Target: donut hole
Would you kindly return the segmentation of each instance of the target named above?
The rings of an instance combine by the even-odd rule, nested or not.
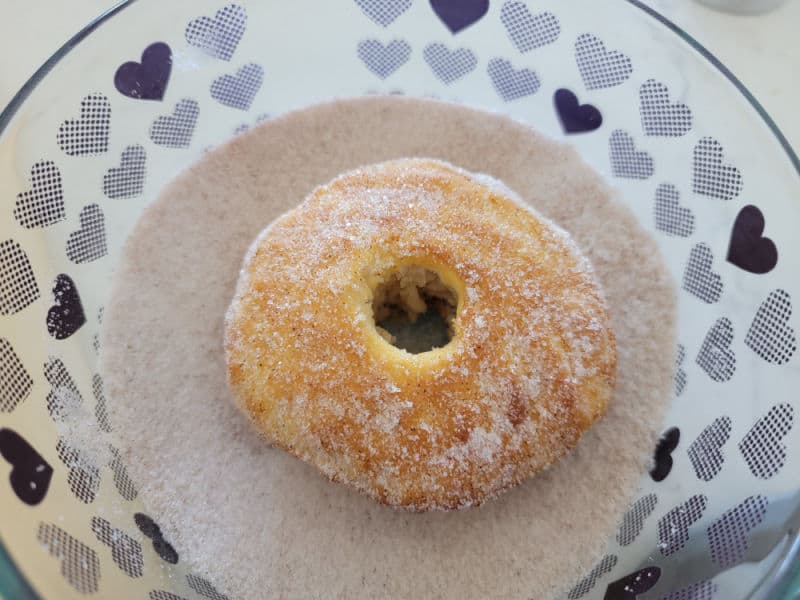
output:
[[[448,345],[453,336],[452,322],[455,316],[458,300],[456,292],[444,283],[436,272],[420,265],[405,264],[384,274],[373,290],[373,316],[378,333],[389,343],[412,354],[418,354]]]

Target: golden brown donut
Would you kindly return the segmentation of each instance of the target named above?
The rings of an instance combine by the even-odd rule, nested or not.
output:
[[[605,413],[615,380],[616,349],[607,306],[591,267],[565,232],[523,206],[508,189],[487,176],[471,174],[439,161],[407,158],[354,170],[313,191],[301,205],[276,220],[259,235],[247,254],[226,319],[225,344],[229,379],[236,403],[270,442],[315,466],[333,480],[347,483],[381,502],[413,510],[452,509],[478,505],[551,464],[576,445],[581,434]],[[402,310],[412,319],[433,304],[449,322],[452,339],[445,346],[413,355],[391,344],[391,335],[377,326],[386,312]]]

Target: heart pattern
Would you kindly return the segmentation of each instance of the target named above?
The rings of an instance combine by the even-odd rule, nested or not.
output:
[[[672,592],[667,595],[662,597],[661,600],[712,600],[718,590],[718,586],[713,581],[702,581],[690,585],[679,590]]]
[[[706,427],[690,445],[687,450],[689,458],[698,479],[708,482],[718,475],[722,468],[725,458],[722,451],[730,436],[732,427],[731,419],[727,415],[715,419],[710,425]]]
[[[107,249],[104,215],[97,204],[91,204],[82,209],[79,216],[80,227],[77,231],[70,233],[66,247],[66,255],[72,262],[80,264],[96,260],[106,255]]]
[[[27,255],[19,244],[12,239],[0,242],[0,315],[10,315],[19,312],[37,300],[41,295],[29,260]]]
[[[743,184],[741,174],[737,168],[723,162],[723,147],[718,141],[710,137],[704,137],[696,144],[693,154],[693,189],[695,193],[724,200],[730,200],[736,198],[741,191]]]
[[[7,339],[0,337],[0,412],[5,413],[13,412],[17,406],[27,399],[33,386],[33,380],[11,344]]]
[[[717,320],[706,335],[696,358],[696,362],[711,379],[717,382],[724,382],[730,380],[736,370],[736,359],[734,351],[730,348],[734,335],[733,327],[729,319],[723,317]]]
[[[787,363],[794,354],[797,348],[797,341],[795,331],[789,323],[792,312],[791,298],[787,292],[781,289],[772,291],[765,301],[761,303],[745,337],[745,344],[763,359],[770,363],[780,365]]]
[[[477,22],[487,14],[489,7],[489,0],[430,0],[431,6],[437,16],[447,27],[454,34],[456,34]]]
[[[676,370],[674,382],[674,390],[676,396],[680,396],[684,391],[687,381],[687,373],[682,367],[686,354],[685,348],[682,344],[678,344],[676,355]]]
[[[92,94],[83,98],[81,102],[80,117],[76,119],[64,121],[58,130],[57,139],[60,148],[68,155],[75,156],[103,153],[107,151],[109,138],[111,111],[111,106],[107,96],[100,94]]]
[[[794,422],[792,405],[781,403],[756,422],[737,446],[755,478],[773,478],[785,464],[788,450],[784,441]],[[745,344],[771,364],[785,364],[797,349],[794,330],[790,327],[791,299],[784,290],[774,290],[760,307],[746,336]],[[62,122],[56,137],[60,149],[71,157],[108,152],[111,104],[101,93],[83,97],[80,116]],[[61,173],[52,161],[40,161],[31,169],[31,190],[18,195],[15,219],[26,228],[50,226],[65,219]],[[756,206],[743,207],[733,226],[726,260],[751,274],[767,273],[776,266],[778,255],[774,242],[764,235],[764,217]],[[645,136],[683,136],[694,127],[690,107],[671,99],[668,87],[652,78],[639,87],[639,110]],[[632,77],[631,58],[607,48],[597,36],[583,33],[575,42],[575,59],[587,90],[617,86]],[[247,18],[243,8],[230,4],[211,18],[196,18],[186,29],[187,40],[215,58],[230,61],[243,35]],[[741,172],[724,162],[721,144],[712,138],[703,138],[694,149],[693,191],[722,199],[734,199],[742,190]],[[26,255],[15,241],[0,243],[0,314],[11,314],[35,301],[40,294]],[[561,33],[561,23],[552,13],[532,14],[524,2],[509,0],[502,5],[501,20],[513,45],[523,54],[556,41]],[[120,92],[133,99],[163,100],[173,61],[168,45],[159,42],[145,49],[140,63],[131,63]],[[697,478],[708,483],[721,472],[732,427],[730,416],[715,418],[686,449]],[[105,216],[97,203],[80,210],[78,230],[64,232],[67,258],[80,265],[107,255]],[[731,345],[734,330],[727,319],[719,319],[705,337],[696,361],[715,382],[731,379],[736,362]],[[108,198],[128,198],[144,193],[146,153],[138,144],[124,149],[119,165],[108,170],[102,187]],[[231,75],[221,75],[210,86],[211,97],[224,105],[248,111],[263,82],[263,69],[252,62]],[[718,302],[722,292],[722,277],[713,271],[713,254],[709,245],[701,242],[692,247],[683,277],[683,288],[706,303]],[[11,412],[31,394],[33,380],[7,340],[0,338],[0,412]],[[158,145],[180,149],[190,146],[200,107],[192,99],[183,99],[172,114],[157,118],[150,129],[151,139]],[[687,542],[689,529],[705,510],[705,496],[694,496],[658,520],[660,549],[665,556],[681,550]],[[443,43],[430,43],[423,49],[423,59],[439,81],[448,86],[477,69],[478,58],[470,48],[451,49]],[[687,238],[695,232],[695,214],[682,204],[676,187],[666,183],[657,186],[655,202],[655,227],[668,235]],[[110,547],[113,561],[131,577],[140,577],[144,566],[140,543],[97,516],[90,522],[97,539]],[[646,179],[654,174],[653,158],[637,148],[630,133],[617,129],[609,141],[614,176]],[[515,70],[510,61],[498,57],[488,64],[488,73],[497,92],[506,102],[534,94],[541,85],[537,74],[528,69]],[[82,402],[79,390],[61,359],[50,357],[44,374],[51,387],[46,404],[53,418],[62,418]],[[91,503],[99,492],[100,472],[90,460],[59,439],[58,456],[68,467],[68,482],[75,496]],[[554,92],[555,111],[566,134],[597,130],[603,121],[599,110],[590,104],[581,105],[574,92],[563,87]],[[430,0],[431,7],[454,34],[486,15],[488,1]],[[657,504],[656,493],[640,497],[625,514],[616,538],[621,547],[636,541]],[[411,46],[401,39],[384,45],[374,40],[386,54],[384,58],[360,58],[371,72],[384,80],[411,59]],[[353,0],[364,15],[386,28],[410,8],[413,0]],[[82,317],[83,309],[73,281],[63,273],[56,280],[56,304],[48,311],[47,328],[55,339],[70,310],[61,310],[61,298],[76,302]],[[658,573],[657,569],[635,572],[607,586],[606,598],[635,598]],[[657,447],[654,471],[661,480],[669,474],[681,432],[669,430]],[[110,467],[117,490],[125,500],[134,500],[138,493],[116,448],[110,447]],[[584,596],[617,565],[617,556],[607,555],[569,593],[570,599]],[[178,563],[178,556],[152,519],[143,527],[163,561]],[[104,432],[112,431],[101,377],[92,377],[97,425]],[[675,394],[683,394],[687,380],[684,345],[677,346]],[[712,582],[702,582],[663,597],[678,600],[682,593],[703,598],[717,590]],[[206,580],[193,575],[186,580],[198,594],[215,599],[226,598]],[[758,518],[758,500],[737,506],[736,518]],[[716,530],[719,556],[735,551],[741,539],[727,540]],[[156,590],[149,593],[153,600],[176,600],[180,596]],[[80,576],[72,569],[73,580],[83,576],[86,587],[86,559]],[[190,115],[188,133],[175,133],[186,125],[184,114]],[[6,430],[0,430],[0,452]],[[160,63],[161,71],[145,68]],[[617,143],[617,167],[612,140]],[[713,553],[712,531],[707,529]],[[249,128],[243,123],[236,132]]]
[[[59,458],[68,469],[68,483],[73,494],[81,501],[86,504],[90,504],[95,500],[101,481],[99,468],[88,454],[69,445],[63,438],[59,438],[56,448]]]
[[[94,374],[92,380],[93,394],[95,398],[95,415],[99,428],[108,434],[112,431],[104,392],[103,381],[99,374]]]
[[[394,40],[385,45],[374,39],[359,41],[357,52],[359,58],[372,73],[383,79],[387,78],[409,60],[411,53],[411,46],[405,40]]]
[[[472,51],[465,48],[461,48],[451,51],[445,46],[439,43],[434,43],[426,46],[423,52],[424,59],[439,80],[448,85],[464,76],[475,69],[477,65],[477,59]]]
[[[110,450],[112,458],[109,465],[113,473],[113,481],[120,495],[127,501],[132,501],[138,496],[138,492],[132,480],[129,476],[126,468],[122,460],[119,450],[111,446]]]
[[[227,596],[221,593],[207,580],[199,576],[190,573],[186,578],[188,586],[198,594],[210,600],[230,600]]]
[[[70,585],[81,594],[92,594],[98,591],[100,575],[100,564],[96,553],[88,546],[78,540],[56,525],[48,523],[41,523],[38,528],[37,539],[41,545],[50,555],[61,561],[61,574]]]
[[[1,428],[0,433],[0,454],[12,467],[9,477],[10,484],[15,494],[20,501],[30,506],[35,506],[42,502],[47,494],[53,473],[53,469],[45,459],[19,434],[9,428]]]
[[[604,600],[636,600],[639,594],[643,594],[653,588],[660,578],[661,573],[661,569],[655,566],[651,566],[632,573],[614,582],[609,585],[604,596]]]
[[[579,71],[587,89],[591,90],[612,87],[627,81],[633,71],[631,59],[623,53],[613,50],[607,50],[602,40],[592,34],[586,33],[579,36],[575,43],[575,56]]]
[[[62,340],[68,338],[84,325],[86,321],[85,315],[78,291],[72,279],[67,274],[58,274],[52,291],[55,299],[53,306],[48,311],[46,321],[48,333],[57,340]]]
[[[365,15],[381,26],[387,27],[410,8],[413,0],[354,0]]]
[[[154,590],[149,592],[149,600],[188,600],[185,598],[171,593],[163,590]]]
[[[95,353],[99,353],[100,345],[100,337],[98,332],[93,335],[93,341],[92,343]],[[98,310],[98,314],[97,319],[98,325],[102,325],[103,307],[101,306]]]
[[[598,580],[611,571],[617,563],[618,559],[615,555],[606,555],[594,566],[592,570],[571,589],[568,595],[568,600],[576,600],[582,597],[594,588]]]
[[[640,105],[640,114],[643,128],[647,136],[669,136],[674,137],[683,136],[691,130],[693,125],[693,113],[685,103],[671,103],[667,86],[653,79],[649,79],[642,84],[639,91]]]
[[[612,172],[615,177],[620,177],[638,179],[646,179],[652,176],[654,172],[654,162],[651,156],[645,151],[637,151],[632,137],[625,131],[618,129],[613,131],[609,140],[609,150]]]
[[[692,249],[684,272],[682,288],[704,302],[710,304],[718,301],[723,291],[723,285],[721,276],[712,270],[713,260],[713,254],[710,248],[705,243],[698,243]]]
[[[171,73],[172,63],[172,51],[168,44],[161,42],[157,42],[148,46],[142,53],[140,62],[131,61],[123,64],[117,69],[114,78],[115,87],[122,94],[128,97],[136,99],[161,101],[165,94]]]
[[[230,61],[246,29],[247,15],[245,8],[235,4],[230,4],[218,10],[213,18],[202,16],[189,22],[185,30],[185,39],[189,44],[199,48],[209,56],[226,61]]]
[[[763,236],[765,221],[763,214],[756,206],[748,205],[741,209],[736,218],[734,223],[728,248],[727,261],[750,273],[759,274],[769,273],[776,265],[778,260],[778,251],[773,241],[769,238]]]
[[[108,169],[103,179],[103,191],[106,196],[113,199],[130,198],[139,195],[143,192],[146,172],[146,153],[144,148],[138,144],[125,147],[121,155],[119,166]]]
[[[199,113],[199,107],[196,100],[185,98],[178,102],[172,114],[158,117],[151,126],[149,134],[151,140],[157,145],[172,148],[185,148],[190,145]]]
[[[673,464],[672,452],[677,448],[680,438],[680,430],[676,427],[672,427],[663,434],[657,443],[654,454],[653,466],[650,471],[651,478],[656,482],[663,481],[671,472]]]
[[[535,15],[531,14],[527,6],[522,2],[514,0],[506,2],[501,9],[501,22],[505,27],[512,42],[520,52],[524,53],[554,42],[558,39],[561,29],[558,19],[551,12],[543,12]]]
[[[656,228],[672,236],[689,237],[694,233],[695,219],[693,212],[688,208],[680,205],[680,194],[676,187],[668,183],[662,183],[656,189],[654,213]]]
[[[52,225],[66,218],[61,173],[57,166],[51,161],[42,160],[36,163],[31,168],[30,173],[31,189],[17,195],[16,205],[14,211],[14,216],[18,223],[28,229]]]
[[[707,498],[703,495],[694,495],[685,502],[668,511],[658,522],[658,548],[663,556],[669,556],[684,548],[689,539],[689,528],[701,518],[707,506]]]
[[[242,110],[248,110],[252,103],[263,82],[264,70],[259,64],[251,63],[239,68],[235,75],[223,75],[217,78],[212,82],[210,90],[211,96],[223,105]]]
[[[622,546],[628,546],[636,539],[643,529],[645,520],[653,511],[657,504],[657,497],[655,493],[650,493],[636,500],[625,514],[616,537],[618,543]]]
[[[708,527],[707,532],[711,557],[714,562],[722,568],[730,568],[744,560],[749,544],[748,538],[751,531],[760,524],[766,513],[768,502],[767,497],[756,495],[747,498],[737,506],[727,511]]]
[[[783,441],[784,437],[792,430],[794,411],[790,404],[780,404],[772,407],[767,415],[758,420],[741,441],[738,447],[744,459],[753,475],[760,479],[768,479],[774,476],[781,470],[785,463],[787,455],[787,448]]]
[[[91,520],[91,528],[98,540],[102,543],[111,548],[112,560],[128,577],[137,578],[143,575],[144,560],[141,546],[139,542],[129,536],[121,530],[111,526],[110,522],[103,518],[95,516]]]
[[[83,403],[83,398],[75,382],[61,359],[50,356],[44,366],[44,375],[51,387],[46,399],[46,403],[49,414],[56,421],[63,421],[75,413]]]
[[[155,551],[163,560],[171,564],[177,564],[179,560],[179,556],[171,544],[165,540],[159,526],[150,517],[143,513],[136,513],[134,516],[135,523],[144,536],[151,540]]]
[[[594,106],[590,104],[580,104],[575,94],[567,89],[563,88],[557,90],[554,95],[554,103],[564,132],[570,134],[575,133],[590,132],[599,128],[602,124],[603,119],[599,110]]]
[[[508,59],[494,58],[488,62],[488,73],[495,89],[501,98],[507,102],[534,94],[540,88],[540,82],[536,73],[528,69],[515,70]]]

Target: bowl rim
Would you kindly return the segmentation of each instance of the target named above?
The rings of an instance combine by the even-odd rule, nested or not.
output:
[[[628,4],[642,11],[674,33],[714,67],[743,95],[775,137],[800,178],[800,157],[767,111],[744,84],[710,51],[690,34],[666,17],[640,0],[625,0]],[[119,2],[90,21],[51,55],[26,81],[0,113],[0,142],[16,114],[30,95],[56,65],[95,30],[138,0],[120,0]],[[774,599],[793,600],[800,595],[800,531],[788,531],[789,537],[784,554],[749,597],[753,599]],[[14,597],[23,600],[41,600],[9,553],[7,545],[0,538],[0,590],[16,593]]]

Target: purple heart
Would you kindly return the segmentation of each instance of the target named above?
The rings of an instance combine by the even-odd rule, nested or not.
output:
[[[0,432],[0,454],[12,467],[9,478],[11,486],[18,498],[27,505],[32,506],[39,504],[46,496],[53,473],[53,469],[50,465],[24,438],[11,429],[3,428]]]
[[[659,579],[661,574],[661,569],[656,566],[650,566],[628,575],[611,583],[608,587],[604,596],[604,600],[636,600],[640,594],[643,594],[655,586]]]
[[[563,88],[556,91],[554,97],[555,106],[563,128],[566,133],[577,133],[594,131],[602,125],[602,116],[599,110],[594,106],[590,104],[579,104],[578,100],[575,94],[567,89]]]
[[[763,236],[765,221],[763,214],[756,206],[746,205],[738,214],[733,227],[728,250],[727,261],[751,273],[762,274],[769,272],[774,268],[778,260],[778,252],[774,243],[770,238]]]
[[[68,338],[84,325],[86,320],[84,311],[78,291],[72,279],[67,274],[59,274],[52,289],[54,297],[54,303],[47,312],[46,324],[49,334],[57,340],[62,340]]]
[[[673,463],[672,453],[678,446],[680,439],[680,430],[676,427],[670,427],[658,441],[654,454],[653,466],[650,472],[651,478],[656,482],[662,481],[668,476],[672,469]]]
[[[450,30],[454,35],[480,20],[488,11],[489,7],[489,0],[429,0],[434,11],[439,18]]]
[[[154,100],[162,100],[169,80],[172,64],[172,55],[170,47],[165,42],[157,42],[150,45],[143,51],[140,64],[134,61],[127,62],[120,66],[115,73],[114,82],[116,89],[124,95],[135,99]]]

